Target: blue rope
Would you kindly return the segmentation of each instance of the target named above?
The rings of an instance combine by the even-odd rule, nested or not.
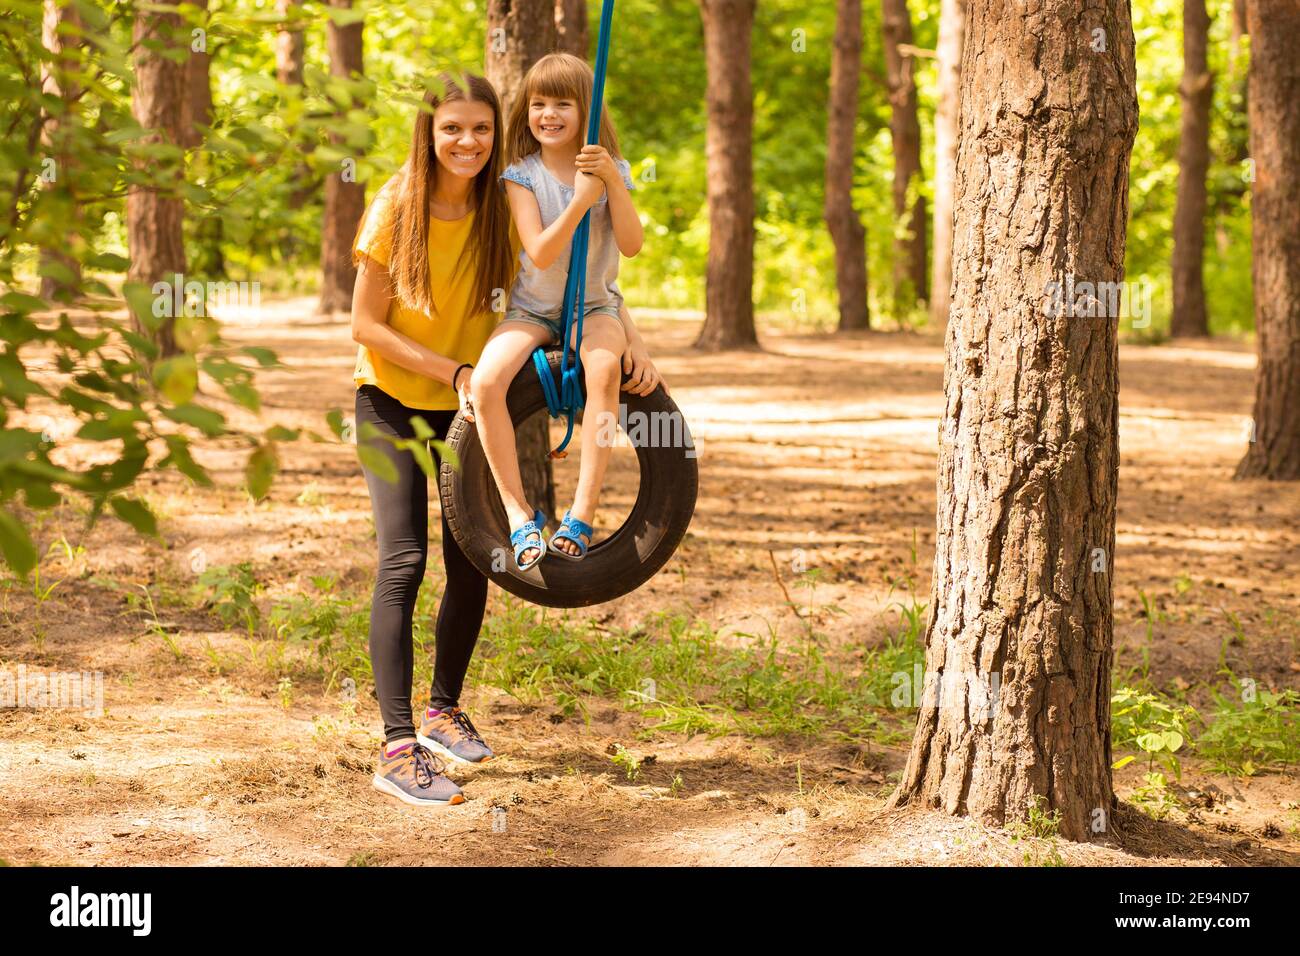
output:
[[[560,387],[557,393],[545,349],[539,347],[533,354],[534,367],[537,371],[550,416],[554,418],[564,414],[567,418],[567,430],[563,441],[550,454],[552,458],[562,458],[573,433],[575,413],[586,404],[582,389],[580,351],[585,307],[585,285],[590,227],[590,210],[583,216],[572,241],[570,263],[562,306],[562,351],[560,369]],[[587,135],[587,144],[599,144],[603,101],[612,26],[614,0],[603,0]]]

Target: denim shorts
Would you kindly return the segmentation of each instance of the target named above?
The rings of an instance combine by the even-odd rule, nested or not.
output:
[[[557,345],[561,342],[562,324],[560,319],[542,316],[514,307],[509,307],[502,321],[519,321],[540,326],[547,329],[551,334],[548,344]],[[590,306],[584,310],[584,319],[596,314],[604,314],[609,315],[621,322],[621,313],[618,304]]]

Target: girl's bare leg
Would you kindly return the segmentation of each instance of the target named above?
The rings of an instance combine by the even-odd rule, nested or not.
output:
[[[492,333],[471,375],[470,384],[474,414],[478,434],[507,514],[510,528],[515,529],[534,518],[534,510],[525,498],[517,454],[515,432],[506,403],[508,389],[515,376],[534,349],[550,341],[550,332],[543,327],[526,322],[504,321]],[[521,553],[522,560],[528,561],[535,557],[536,549],[530,548]]]
[[[622,375],[621,360],[627,345],[626,335],[620,320],[600,312],[585,317],[581,353],[586,400],[583,415],[580,470],[577,490],[571,511],[574,517],[588,524],[593,522],[612,446],[611,438],[617,434],[619,391]],[[574,555],[579,553],[578,545],[563,539],[555,543],[556,547]]]

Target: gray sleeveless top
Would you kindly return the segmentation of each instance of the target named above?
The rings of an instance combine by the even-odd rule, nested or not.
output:
[[[585,309],[600,305],[617,307],[623,302],[616,281],[619,263],[619,253],[613,232],[607,191],[591,209],[585,294]],[[571,243],[548,269],[536,268],[525,249],[520,251],[520,268],[511,290],[509,306],[552,319],[560,318],[571,253]],[[539,151],[508,167],[500,178],[518,183],[531,190],[537,200],[543,229],[548,228],[572,201],[574,188],[561,183],[545,167]],[[615,159],[628,190],[634,189],[630,174],[630,165],[626,160]]]

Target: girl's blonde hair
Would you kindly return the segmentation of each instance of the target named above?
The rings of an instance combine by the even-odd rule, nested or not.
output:
[[[475,214],[471,235],[456,264],[456,273],[467,266],[476,270],[471,306],[482,312],[490,312],[496,291],[510,288],[514,266],[510,238],[510,212],[498,179],[503,170],[500,102],[494,89],[485,78],[471,73],[457,77],[445,72],[438,77],[442,93],[429,90],[415,122],[410,155],[389,187],[398,191],[393,205],[391,252],[388,268],[392,284],[392,294],[406,307],[430,315],[434,313],[429,274],[429,199],[439,171],[434,144],[434,114],[439,104],[457,101],[481,102],[492,108],[494,139],[489,160],[476,177],[472,188]]]
[[[534,96],[547,96],[574,100],[579,110],[582,136],[584,144],[588,125],[594,75],[592,69],[583,59],[568,53],[553,53],[540,58],[527,72],[520,91],[513,104],[507,124],[506,147],[506,164],[512,164],[541,149],[529,126],[529,104]],[[602,109],[599,143],[616,159],[621,159],[615,131],[607,109]]]

